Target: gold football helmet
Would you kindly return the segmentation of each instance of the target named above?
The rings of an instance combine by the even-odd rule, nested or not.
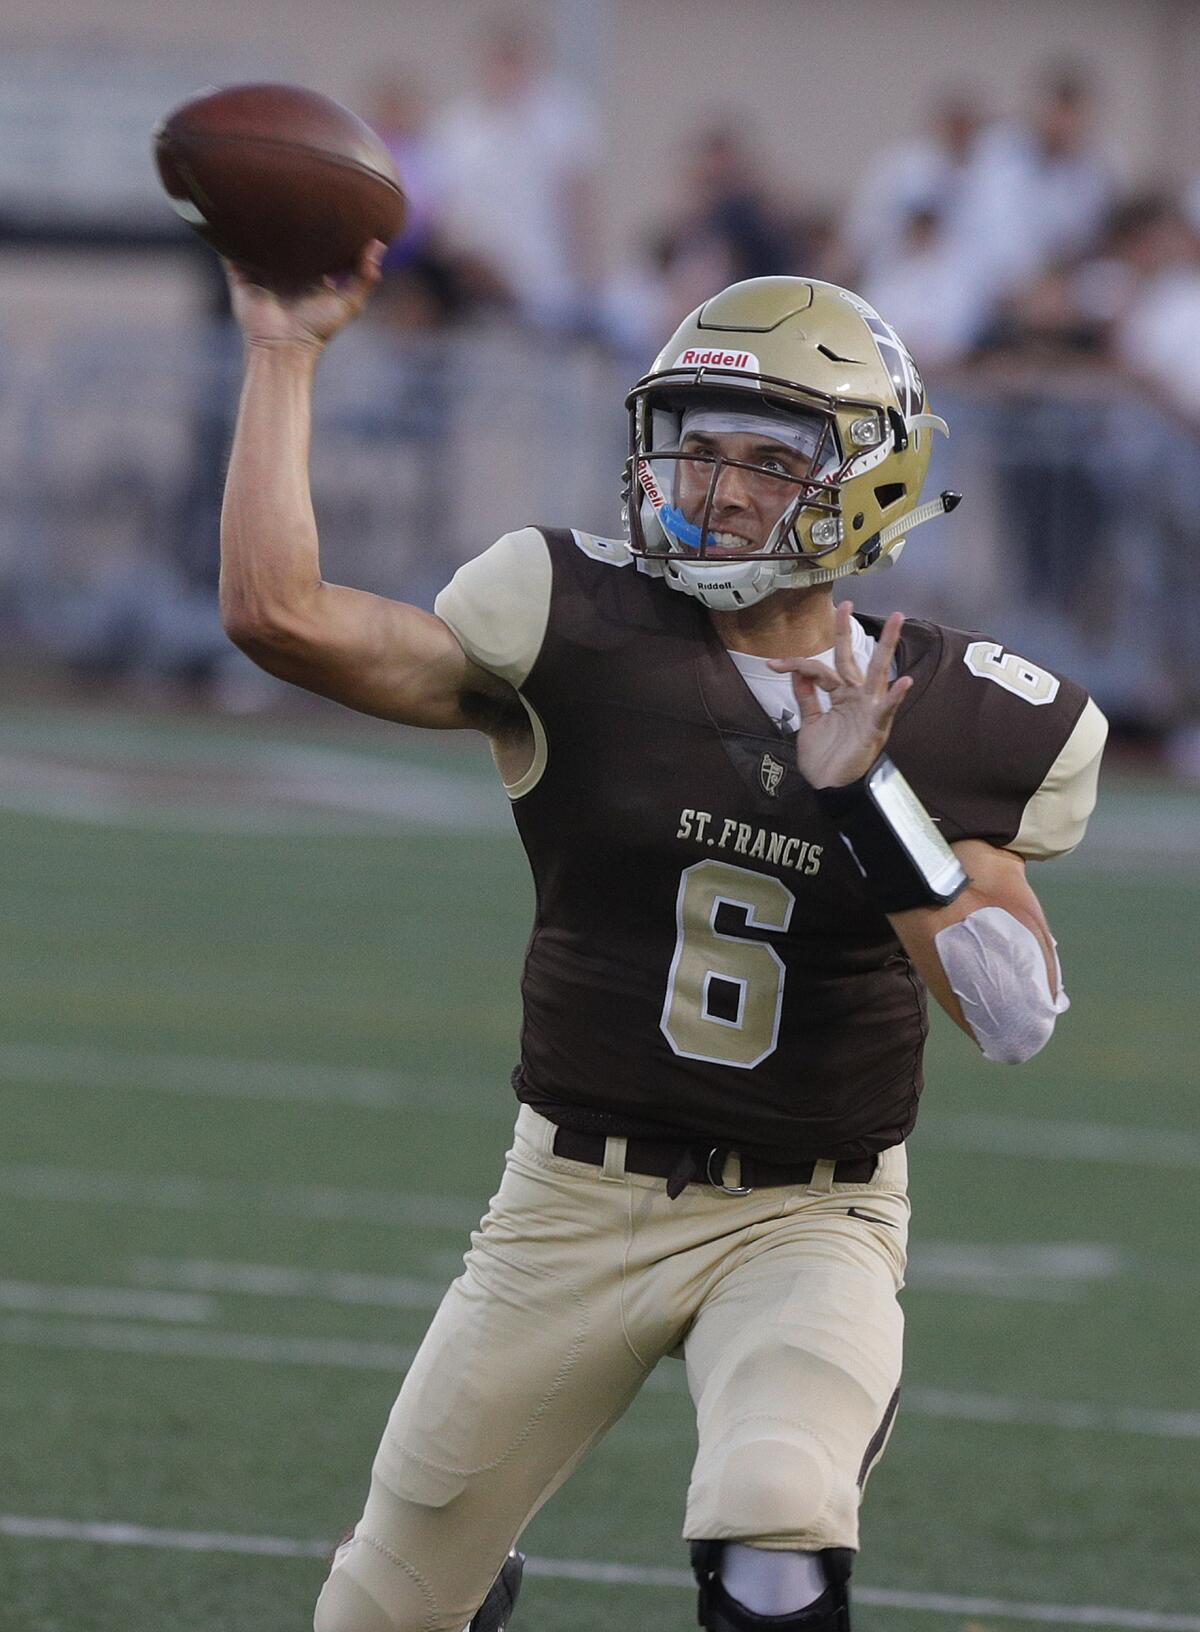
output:
[[[918,508],[935,429],[949,435],[945,422],[929,411],[923,382],[912,357],[893,329],[862,298],[833,284],[793,277],[768,277],[737,283],[709,300],[684,322],[628,397],[629,453],[626,468],[626,518],[631,550],[672,586],[719,610],[751,605],[779,587],[809,587],[891,563],[912,528],[953,508],[959,497],[950,493]],[[721,485],[737,469],[756,480],[756,505],[770,517],[765,538],[732,537],[717,525]],[[752,438],[781,445],[782,458],[726,458],[713,434],[745,430],[748,454]]]

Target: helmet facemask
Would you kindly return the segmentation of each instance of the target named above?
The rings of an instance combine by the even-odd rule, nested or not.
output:
[[[644,454],[637,460],[637,478],[661,531],[675,547],[688,551],[697,561],[736,554],[739,559],[795,556],[816,559],[830,548],[830,537],[814,546],[803,537],[800,524],[840,515],[840,501],[834,480],[839,461],[833,420],[814,415],[786,420],[740,412],[694,407],[682,413],[678,447]],[[764,538],[739,537],[733,545],[719,537],[727,472],[746,471],[745,487],[754,494],[754,508],[770,525]],[[735,435],[762,439],[752,458],[737,459],[719,448],[720,439]]]
[[[658,396],[631,406],[631,449],[626,475],[632,552],[651,559],[671,584],[715,607],[734,608],[752,604],[839,547],[843,534],[838,479],[843,461],[835,415],[819,407],[783,405],[691,391],[674,402]],[[745,449],[750,457],[734,458],[728,451],[728,439],[735,435],[758,443]]]

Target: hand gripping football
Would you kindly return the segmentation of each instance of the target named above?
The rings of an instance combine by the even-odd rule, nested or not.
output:
[[[213,248],[272,287],[298,288],[353,269],[364,245],[374,238],[389,243],[403,225],[407,205],[395,166],[382,140],[365,123],[335,101],[301,87],[279,84],[251,84],[222,88],[194,97],[169,113],[154,132],[154,151],[159,174],[174,209]]]

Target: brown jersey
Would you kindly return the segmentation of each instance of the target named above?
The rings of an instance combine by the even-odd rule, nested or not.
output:
[[[711,1141],[774,1161],[868,1155],[903,1140],[915,1122],[927,1021],[922,982],[795,765],[794,751],[735,669],[703,606],[646,574],[620,544],[579,533],[525,529],[461,569],[436,604],[472,658],[516,684],[536,730],[535,764],[510,795],[536,884],[537,912],[524,967],[521,1062],[514,1079],[519,1096],[561,1123],[604,1131]],[[948,839],[971,837],[1040,857],[1078,843],[1094,798],[1103,719],[1078,685],[1009,653],[988,638],[912,621],[905,624],[896,669],[914,680],[893,727],[888,750]],[[874,636],[877,620],[858,620]]]

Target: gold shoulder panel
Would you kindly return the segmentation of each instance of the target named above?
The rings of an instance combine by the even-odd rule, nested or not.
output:
[[[548,547],[541,532],[532,527],[506,534],[481,555],[464,564],[436,598],[434,611],[452,630],[470,659],[520,690],[537,660],[544,639],[550,611],[552,569]]]
[[[1046,859],[1072,851],[1082,839],[1095,804],[1100,763],[1108,728],[1106,718],[1090,698],[1073,730],[1039,788],[1026,805],[1018,833],[1007,847],[1029,859]]]

